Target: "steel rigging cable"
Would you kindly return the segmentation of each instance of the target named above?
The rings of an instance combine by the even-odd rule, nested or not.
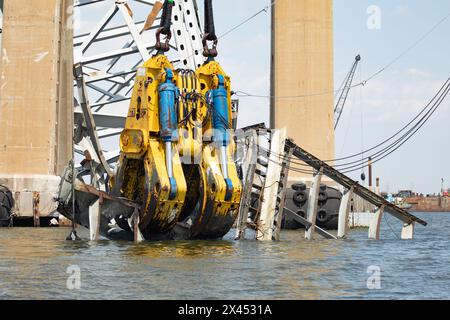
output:
[[[404,131],[418,119],[426,110],[430,108],[431,109],[435,106],[436,102],[432,103],[437,99],[439,101],[438,97],[442,95],[450,84],[450,77],[446,81],[432,99],[416,116],[398,131],[394,134],[388,138],[371,148],[359,153],[344,157],[328,160],[323,160],[323,162],[335,162],[344,160],[348,160],[362,155],[379,148],[399,135]],[[335,165],[337,167],[355,163],[356,163],[362,160],[357,160],[359,161],[349,162],[345,164],[341,164]],[[418,123],[428,114],[427,112],[426,115],[419,119]],[[390,145],[391,146],[396,143],[399,140],[397,140]],[[418,125],[416,124],[412,127],[414,128]],[[368,160],[368,157],[363,158]],[[430,107],[433,104],[431,108]]]
[[[435,101],[432,106],[418,122],[412,127],[401,137],[394,142],[383,149],[367,157],[372,159],[373,164],[382,160],[397,150],[413,137],[423,126],[437,110],[450,92],[450,77],[430,103],[415,118],[416,119]],[[333,166],[336,167],[341,167],[342,173],[348,173],[360,170],[368,165],[363,161],[355,161],[349,163]],[[292,167],[291,170],[303,173],[314,173],[311,171]],[[259,148],[269,154],[273,154],[279,157],[284,157],[284,155],[273,153],[261,147]],[[305,164],[291,160],[291,164],[294,164],[304,166],[309,166]],[[403,131],[408,125],[402,129],[399,133]]]
[[[411,51],[421,43],[439,27],[443,23],[450,18],[450,12],[440,20],[430,29],[416,41],[391,61],[379,70],[364,80],[350,87],[353,88],[361,86],[365,86],[366,84],[385,71],[397,62]],[[256,95],[242,91],[236,91],[236,96],[244,98],[248,97],[253,98],[266,98],[279,100],[288,99],[292,99],[309,97],[325,95],[333,93],[336,94],[344,89],[338,90],[331,90],[317,93],[287,96],[260,95]]]
[[[414,131],[405,139],[403,141],[400,139],[397,141],[401,142],[396,148],[381,157],[380,156],[382,155],[378,155],[377,158],[380,157],[379,159],[372,161],[372,164],[376,163],[382,160],[397,150],[413,137],[423,126],[426,122],[427,123],[430,118],[436,111],[445,99],[448,94],[450,91],[450,85],[447,87],[445,92],[440,99],[439,103],[432,109],[426,117]],[[359,168],[353,170],[348,170],[354,167],[355,166],[350,166],[352,167],[345,168],[342,170],[347,170],[349,171],[343,171],[346,172],[352,172],[356,170],[359,170]],[[397,143],[393,145],[395,146]],[[410,131],[413,130],[412,128]]]
[[[450,77],[444,85],[434,97],[420,113],[409,123],[393,136],[394,137],[398,135],[405,130],[422,114],[428,109],[429,109],[416,124],[409,129],[405,134],[395,141],[383,149],[366,157],[361,161],[355,161],[344,164],[335,165],[338,167],[346,166],[351,164],[360,163],[367,159],[371,158],[373,159],[378,157],[384,154],[391,149],[403,141],[406,142],[419,130],[415,130],[416,128],[419,129],[423,126],[434,113],[444,100],[448,94],[450,89]],[[379,145],[366,151],[366,153],[375,149],[383,144],[379,144]],[[408,136],[412,131],[414,131],[412,135]],[[431,108],[428,107],[432,104]]]
[[[229,34],[233,32],[239,28],[252,20],[258,16],[263,13],[267,13],[267,12],[271,7],[275,5],[276,1],[277,0],[274,0],[268,5],[263,8],[242,22],[235,26],[231,28],[223,34],[216,38],[219,40],[223,38]],[[195,55],[194,53],[190,55],[186,58],[190,58]],[[174,63],[177,64],[182,62],[178,61]]]
[[[438,95],[440,94],[438,100],[434,102],[433,106],[428,110],[422,118],[401,137],[386,147],[374,153],[369,156],[365,157],[360,161],[347,162],[346,164],[340,164],[335,167],[341,167],[351,165],[349,164],[361,163],[370,158],[376,158],[384,154],[391,149],[406,139],[406,141],[411,138],[407,136],[418,127],[420,128],[431,116],[436,110],[440,105],[447,95],[450,88],[450,82],[448,84],[441,88],[439,92],[427,106],[426,108],[422,110],[416,118],[425,112]],[[396,135],[397,135],[406,129],[410,124],[401,129]],[[448,82],[450,81],[450,77],[447,81]]]
[[[450,17],[450,13],[449,13],[413,44],[398,56],[385,66],[365,80],[351,87],[364,86],[368,82],[380,74],[399,60],[424,40],[445,21]],[[329,160],[325,160],[325,162],[332,162],[346,160],[363,155],[368,152],[376,149],[393,139],[406,129],[410,125],[424,112],[429,105],[421,111],[417,116],[398,132],[389,138],[374,147],[357,154],[341,158]],[[266,12],[268,8],[274,5],[276,1],[273,1],[270,6],[264,8],[240,24],[228,31],[219,38],[221,38],[227,35],[242,25],[246,23],[263,12]],[[380,156],[402,141],[405,136],[411,132],[411,129],[401,138],[386,148],[374,154]],[[322,93],[304,95],[287,97],[277,97],[280,98],[284,98],[303,97],[327,94],[335,92],[336,93],[341,90],[337,90],[335,91],[330,91]],[[365,158],[361,159],[361,160],[343,164],[336,165],[336,167],[341,166],[348,166],[349,164],[362,163]],[[236,94],[240,97],[239,93],[243,93],[246,96],[252,96],[268,98],[273,96],[261,96],[251,95],[241,91],[237,91]],[[404,143],[409,140],[409,137]],[[363,168],[367,166],[368,165],[364,165]]]

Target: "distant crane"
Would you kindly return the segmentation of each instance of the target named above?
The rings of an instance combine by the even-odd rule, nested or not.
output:
[[[340,90],[339,90],[341,93],[334,109],[335,124],[334,128],[336,131],[336,127],[337,128],[345,106],[346,101],[348,97],[349,92],[352,86],[353,79],[356,72],[357,67],[361,59],[361,58],[360,54],[355,57],[355,61],[350,71],[344,80],[343,85],[342,85]]]

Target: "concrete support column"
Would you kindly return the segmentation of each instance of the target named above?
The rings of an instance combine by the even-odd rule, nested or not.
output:
[[[333,108],[334,70],[333,63],[334,59],[333,40],[333,0],[276,0],[272,10],[272,46],[271,79],[271,128],[287,127],[289,137],[302,147],[321,159],[334,159],[334,119]],[[292,172],[292,178],[298,179],[312,176],[299,173]],[[280,98],[293,96],[303,96],[298,98]]]
[[[71,19],[73,0],[3,0],[3,11],[2,46],[0,56],[0,184],[4,184],[15,194],[25,192],[38,192],[40,199],[40,216],[48,216],[56,209],[52,205],[54,194],[58,191],[59,179],[72,156],[73,108],[73,41]],[[28,210],[16,212],[18,216],[34,217]],[[18,203],[18,208],[24,208],[25,204]]]

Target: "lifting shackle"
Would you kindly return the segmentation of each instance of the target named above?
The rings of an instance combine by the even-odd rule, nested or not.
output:
[[[174,0],[165,0],[163,7],[163,13],[162,13],[160,26],[156,32],[156,43],[155,47],[157,51],[167,52],[171,49],[169,43],[172,37],[171,27],[172,21],[172,9],[174,5]],[[161,34],[166,36],[164,44],[161,41]]]
[[[204,9],[205,13],[205,25],[204,36],[202,40],[203,47],[204,51],[203,50],[203,55],[208,58],[213,58],[217,57],[218,53],[217,49],[218,39],[215,32],[214,15],[212,3],[212,0],[205,0],[204,5],[205,5]],[[208,41],[212,41],[213,43],[212,49],[208,47]]]

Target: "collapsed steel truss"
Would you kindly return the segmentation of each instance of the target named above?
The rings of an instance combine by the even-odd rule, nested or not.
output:
[[[91,15],[96,22],[95,26],[88,30],[75,30],[74,41],[74,69],[78,70],[75,85],[79,89],[75,101],[76,143],[75,152],[85,158],[87,153],[97,163],[98,173],[111,175],[112,169],[108,167],[118,159],[119,153],[117,142],[111,150],[105,152],[100,147],[106,139],[119,136],[124,126],[127,107],[126,102],[130,100],[134,83],[136,68],[155,53],[155,31],[159,22],[159,17],[150,30],[141,33],[145,20],[135,21],[133,9],[138,13],[150,13],[156,0],[74,0],[74,20],[83,22],[82,17]],[[172,39],[170,43],[172,53],[170,57],[177,68],[195,69],[203,63],[201,33],[201,27],[198,15],[198,9],[195,0],[176,1],[173,11]]]
[[[381,218],[385,212],[403,223],[402,234],[402,239],[412,239],[415,224],[426,226],[427,222],[390,203],[381,196],[373,192],[300,147],[293,140],[288,139],[274,147],[274,143],[279,138],[274,138],[276,130],[266,128],[265,124],[260,124],[240,129],[243,133],[238,144],[243,150],[239,152],[244,155],[241,164],[246,186],[241,203],[236,232],[236,239],[245,239],[245,230],[249,228],[257,231],[256,240],[279,240],[283,210],[289,212],[294,216],[296,221],[304,225],[306,229],[305,234],[306,239],[312,239],[315,232],[327,239],[346,238],[348,231],[348,224],[351,198],[356,195],[378,208],[371,220],[369,231],[369,238],[379,239]],[[288,174],[294,159],[300,160],[316,171],[308,199],[308,210],[306,219],[284,206]],[[327,176],[345,189],[344,195],[339,210],[339,223],[337,237],[315,225],[318,210],[319,192],[322,176]],[[258,137],[269,134],[269,149],[262,148]],[[268,192],[268,188],[274,188],[273,193]],[[275,172],[275,167],[281,167]],[[265,220],[260,218],[266,216]]]

